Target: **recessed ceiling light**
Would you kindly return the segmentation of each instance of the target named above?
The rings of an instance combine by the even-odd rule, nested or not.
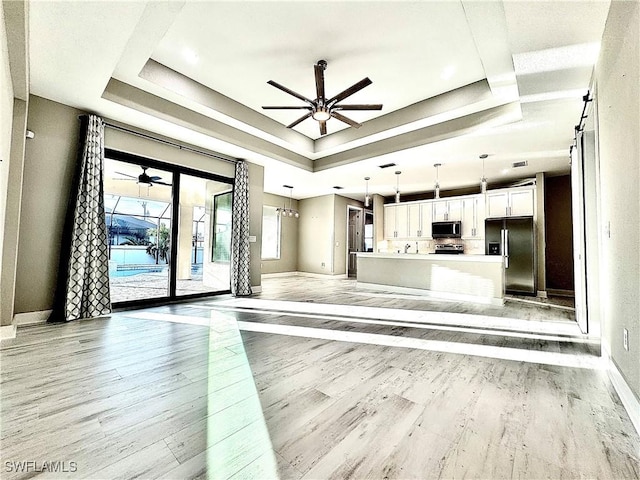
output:
[[[182,52],[183,56],[187,62],[191,64],[195,64],[199,62],[199,57],[197,53],[193,50],[187,47],[185,47]]]
[[[454,74],[456,70],[455,66],[451,65],[445,67],[442,72],[441,75],[441,79],[446,80],[450,79]]]

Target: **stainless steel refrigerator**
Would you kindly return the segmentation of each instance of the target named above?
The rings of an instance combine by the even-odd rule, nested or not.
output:
[[[505,290],[509,293],[535,295],[536,291],[535,239],[533,217],[510,217],[506,218],[486,219],[485,224],[485,254],[490,255],[502,255],[505,263]]]

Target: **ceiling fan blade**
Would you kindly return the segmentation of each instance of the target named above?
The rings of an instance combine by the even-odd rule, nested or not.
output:
[[[313,108],[310,106],[262,106],[262,109],[268,110],[277,109],[293,110],[298,109],[305,109],[310,110]]]
[[[358,128],[362,125],[361,124],[350,119],[332,110],[331,115],[331,116],[353,127]]]
[[[315,78],[316,86],[316,90],[318,101],[323,104],[325,99],[325,91],[324,70],[326,66],[326,61],[323,65],[320,61],[314,65]]]
[[[350,105],[334,105],[333,109],[336,110],[381,110],[383,106],[382,104],[352,104]]]
[[[156,182],[162,179],[162,177],[158,176],[153,176],[149,177],[152,181]]]
[[[305,97],[298,93],[293,91],[282,85],[281,85],[274,81],[271,80],[267,82],[267,83],[299,99],[308,103],[312,106],[314,106],[314,102]]]
[[[292,128],[311,116],[312,114],[310,111],[309,113],[301,117],[286,127],[288,128]]]
[[[321,135],[325,135],[327,134],[326,121],[320,121],[319,123],[320,129],[320,133]]]
[[[160,181],[155,181],[155,180],[151,182],[154,184],[158,184],[168,186],[172,186],[172,184],[170,183],[168,183]]]
[[[133,176],[122,172],[117,172],[118,171],[114,172],[114,173],[128,177],[133,179],[137,179],[137,176]]]
[[[352,95],[362,89],[371,84],[373,82],[367,77],[333,97],[326,102],[329,107]]]

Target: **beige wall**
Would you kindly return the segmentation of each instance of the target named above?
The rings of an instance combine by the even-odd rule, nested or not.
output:
[[[22,208],[20,219],[20,239],[18,247],[18,263],[16,277],[15,313],[51,310],[58,271],[60,244],[71,184],[77,159],[79,124],[78,116],[84,113],[76,109],[32,95],[29,107],[29,128],[35,132],[36,137],[28,142],[25,157]],[[107,148],[124,148],[128,152],[227,176],[233,177],[234,168],[232,164],[171,147],[139,137],[108,129],[105,140]],[[250,233],[260,238],[263,182],[263,167],[249,163],[250,189]],[[251,268],[252,285],[260,286],[260,241],[251,244],[252,263]]]
[[[251,266],[251,285],[257,287],[261,287],[261,275],[260,266],[261,262],[262,212],[264,189],[264,167],[252,163],[248,163],[249,186],[250,232],[250,236],[256,236],[256,241],[250,244]]]
[[[22,199],[16,280],[15,313],[49,310],[52,306],[57,278],[61,239],[76,161],[81,111],[34,96],[30,98],[28,125],[36,137],[28,142],[25,151]]]
[[[4,9],[2,3],[0,3],[0,113],[0,226],[2,229],[2,234],[0,234],[0,272],[2,272],[2,265],[5,224],[10,158],[10,152],[11,136],[13,121],[13,87],[10,70],[8,49],[7,34],[5,26]],[[3,318],[3,305],[2,296],[0,296],[0,325],[4,325]],[[2,277],[0,274],[0,292],[4,291]]]
[[[335,275],[346,275],[347,243],[347,205],[363,208],[363,203],[337,195],[320,196],[299,201],[300,212],[299,227],[298,270],[302,272]]]
[[[282,217],[281,222],[280,253],[280,259],[274,260],[262,260],[262,274],[289,272],[294,272],[298,270],[298,238],[300,219],[288,217]],[[289,206],[289,198],[272,194],[264,193],[264,205],[278,207]],[[291,204],[293,209],[299,209],[299,204],[297,200],[292,200]]]
[[[603,343],[611,353],[612,359],[639,400],[640,396],[640,198],[638,186],[640,182],[640,36],[639,2],[623,2],[613,1],[611,6],[604,33],[600,56],[596,69],[597,101],[599,120],[598,133],[601,191],[600,202],[603,236],[601,248],[602,258],[600,280]],[[623,328],[628,329],[630,348],[627,352],[623,347]],[[589,276],[590,282],[599,280]],[[587,192],[590,196],[596,192]]]
[[[310,273],[327,274],[333,274],[334,207],[334,194],[299,200],[299,210],[300,214],[299,225],[298,271]]]

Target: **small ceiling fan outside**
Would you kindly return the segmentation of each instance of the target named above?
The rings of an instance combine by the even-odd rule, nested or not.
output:
[[[143,171],[138,177],[121,172],[114,172],[129,178],[119,180],[136,180],[137,183],[141,184],[145,184],[151,186],[155,184],[158,184],[167,186],[171,186],[173,184],[160,181],[163,178],[159,176],[149,176],[146,171],[147,171],[148,167],[142,166],[141,167]]]
[[[308,118],[312,118],[319,122],[320,134],[323,135],[327,134],[326,122],[332,117],[358,129],[362,125],[338,112],[348,110],[382,110],[382,104],[338,104],[343,100],[364,88],[373,82],[367,77],[333,97],[326,99],[325,92],[324,72],[328,63],[324,60],[319,60],[314,66],[316,89],[316,99],[312,100],[305,97],[272,80],[268,81],[267,83],[305,102],[308,105],[300,106],[263,106],[262,108],[266,110],[274,109],[297,110],[295,109],[308,110],[306,114],[287,126],[287,128],[292,128]]]

